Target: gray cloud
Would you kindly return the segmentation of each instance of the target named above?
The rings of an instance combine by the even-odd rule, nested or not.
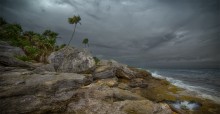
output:
[[[66,43],[69,39],[74,26],[67,24],[67,18],[73,15],[80,15],[82,19],[82,25],[79,25],[77,29],[75,38],[72,44],[79,47],[84,47],[81,43],[84,37],[88,37],[90,41],[90,49],[94,55],[102,58],[111,59],[111,58],[130,65],[145,67],[188,67],[199,68],[203,67],[212,68],[220,68],[220,55],[218,51],[220,48],[220,21],[220,0],[142,0],[138,1],[130,0],[46,0],[21,0],[17,1],[13,0],[1,0],[0,2],[1,16],[12,22],[16,22],[21,24],[25,30],[33,30],[41,33],[45,29],[51,29],[59,33],[62,38],[57,40],[60,43]]]

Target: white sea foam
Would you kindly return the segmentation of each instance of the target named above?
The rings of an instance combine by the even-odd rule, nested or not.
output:
[[[153,72],[152,75],[153,77],[161,79],[165,79],[167,78],[163,76],[158,74],[157,72]]]
[[[220,97],[214,96],[207,93],[201,92],[202,91],[206,91],[213,92],[215,91],[209,88],[205,88],[197,86],[193,86],[188,84],[185,84],[183,81],[175,79],[170,77],[166,77],[161,75],[156,72],[152,72],[152,76],[156,78],[163,79],[167,80],[168,81],[172,84],[178,87],[183,88],[187,90],[192,91],[197,93],[197,96],[204,98],[206,98],[214,101],[215,102],[220,104]]]
[[[184,101],[178,102],[178,101],[170,104],[172,105],[177,109],[181,109],[194,110],[198,109],[201,105],[199,103],[193,102]]]

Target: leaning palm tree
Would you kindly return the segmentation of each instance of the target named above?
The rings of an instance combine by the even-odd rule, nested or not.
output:
[[[89,46],[88,42],[89,42],[88,38],[84,38],[83,42],[81,43],[85,44],[85,48],[87,44],[88,48]]]
[[[74,29],[72,34],[67,46],[69,46],[70,42],[71,42],[75,33],[76,27],[78,23],[81,24],[80,21],[81,21],[81,17],[79,15],[77,16],[74,15],[73,17],[68,18],[68,22],[69,22],[69,24],[74,24],[75,26],[74,26]],[[58,66],[58,68],[55,70],[58,71],[59,73],[60,67],[62,65]],[[64,53],[66,53],[67,50],[67,48],[64,50]],[[64,56],[64,59],[63,60],[61,60],[62,62],[61,63],[63,63],[63,60],[66,58],[66,56]],[[65,54],[64,54],[65,55]]]
[[[69,18],[68,19],[69,24],[74,24],[75,26],[74,25],[74,30],[71,36],[70,40],[68,44],[69,45],[71,41],[72,40],[75,33],[76,27],[78,23],[81,24],[80,22],[81,18],[80,16],[76,16],[74,15],[73,17]]]

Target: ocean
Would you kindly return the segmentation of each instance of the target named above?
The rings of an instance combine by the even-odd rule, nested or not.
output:
[[[220,103],[220,69],[147,69],[147,71],[151,72],[153,77],[164,79],[165,79],[174,85],[198,93],[199,96],[212,100],[218,103]]]

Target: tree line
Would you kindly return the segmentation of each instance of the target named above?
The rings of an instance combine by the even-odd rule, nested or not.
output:
[[[66,45],[64,44],[60,46],[56,45],[56,40],[58,35],[59,34],[55,32],[50,30],[45,30],[42,34],[31,31],[23,31],[21,25],[12,23],[14,24],[9,23],[2,18],[0,18],[0,40],[8,42],[9,44],[13,46],[20,47],[24,51],[27,56],[18,56],[17,58],[27,61],[34,60],[34,61],[46,63],[47,62],[47,58],[51,52],[58,50],[64,47]]]
[[[47,63],[47,59],[50,54],[54,51],[61,49],[66,46],[66,44],[58,45],[57,46],[56,41],[58,37],[58,33],[55,32],[50,30],[45,30],[45,31],[41,33],[37,33],[33,31],[23,31],[21,25],[14,23],[9,23],[1,17],[0,18],[0,40],[5,41],[8,43],[13,46],[20,47],[25,52],[26,56],[17,56],[17,58],[22,60],[25,61],[33,61]],[[77,25],[78,24],[82,25],[81,24],[80,22],[82,17],[73,15],[75,16],[68,18],[68,20],[69,24],[73,24],[74,26],[73,32],[70,39],[68,43],[68,47],[71,42],[74,36]],[[89,40],[88,38],[84,38],[82,42],[85,46],[89,47]]]

